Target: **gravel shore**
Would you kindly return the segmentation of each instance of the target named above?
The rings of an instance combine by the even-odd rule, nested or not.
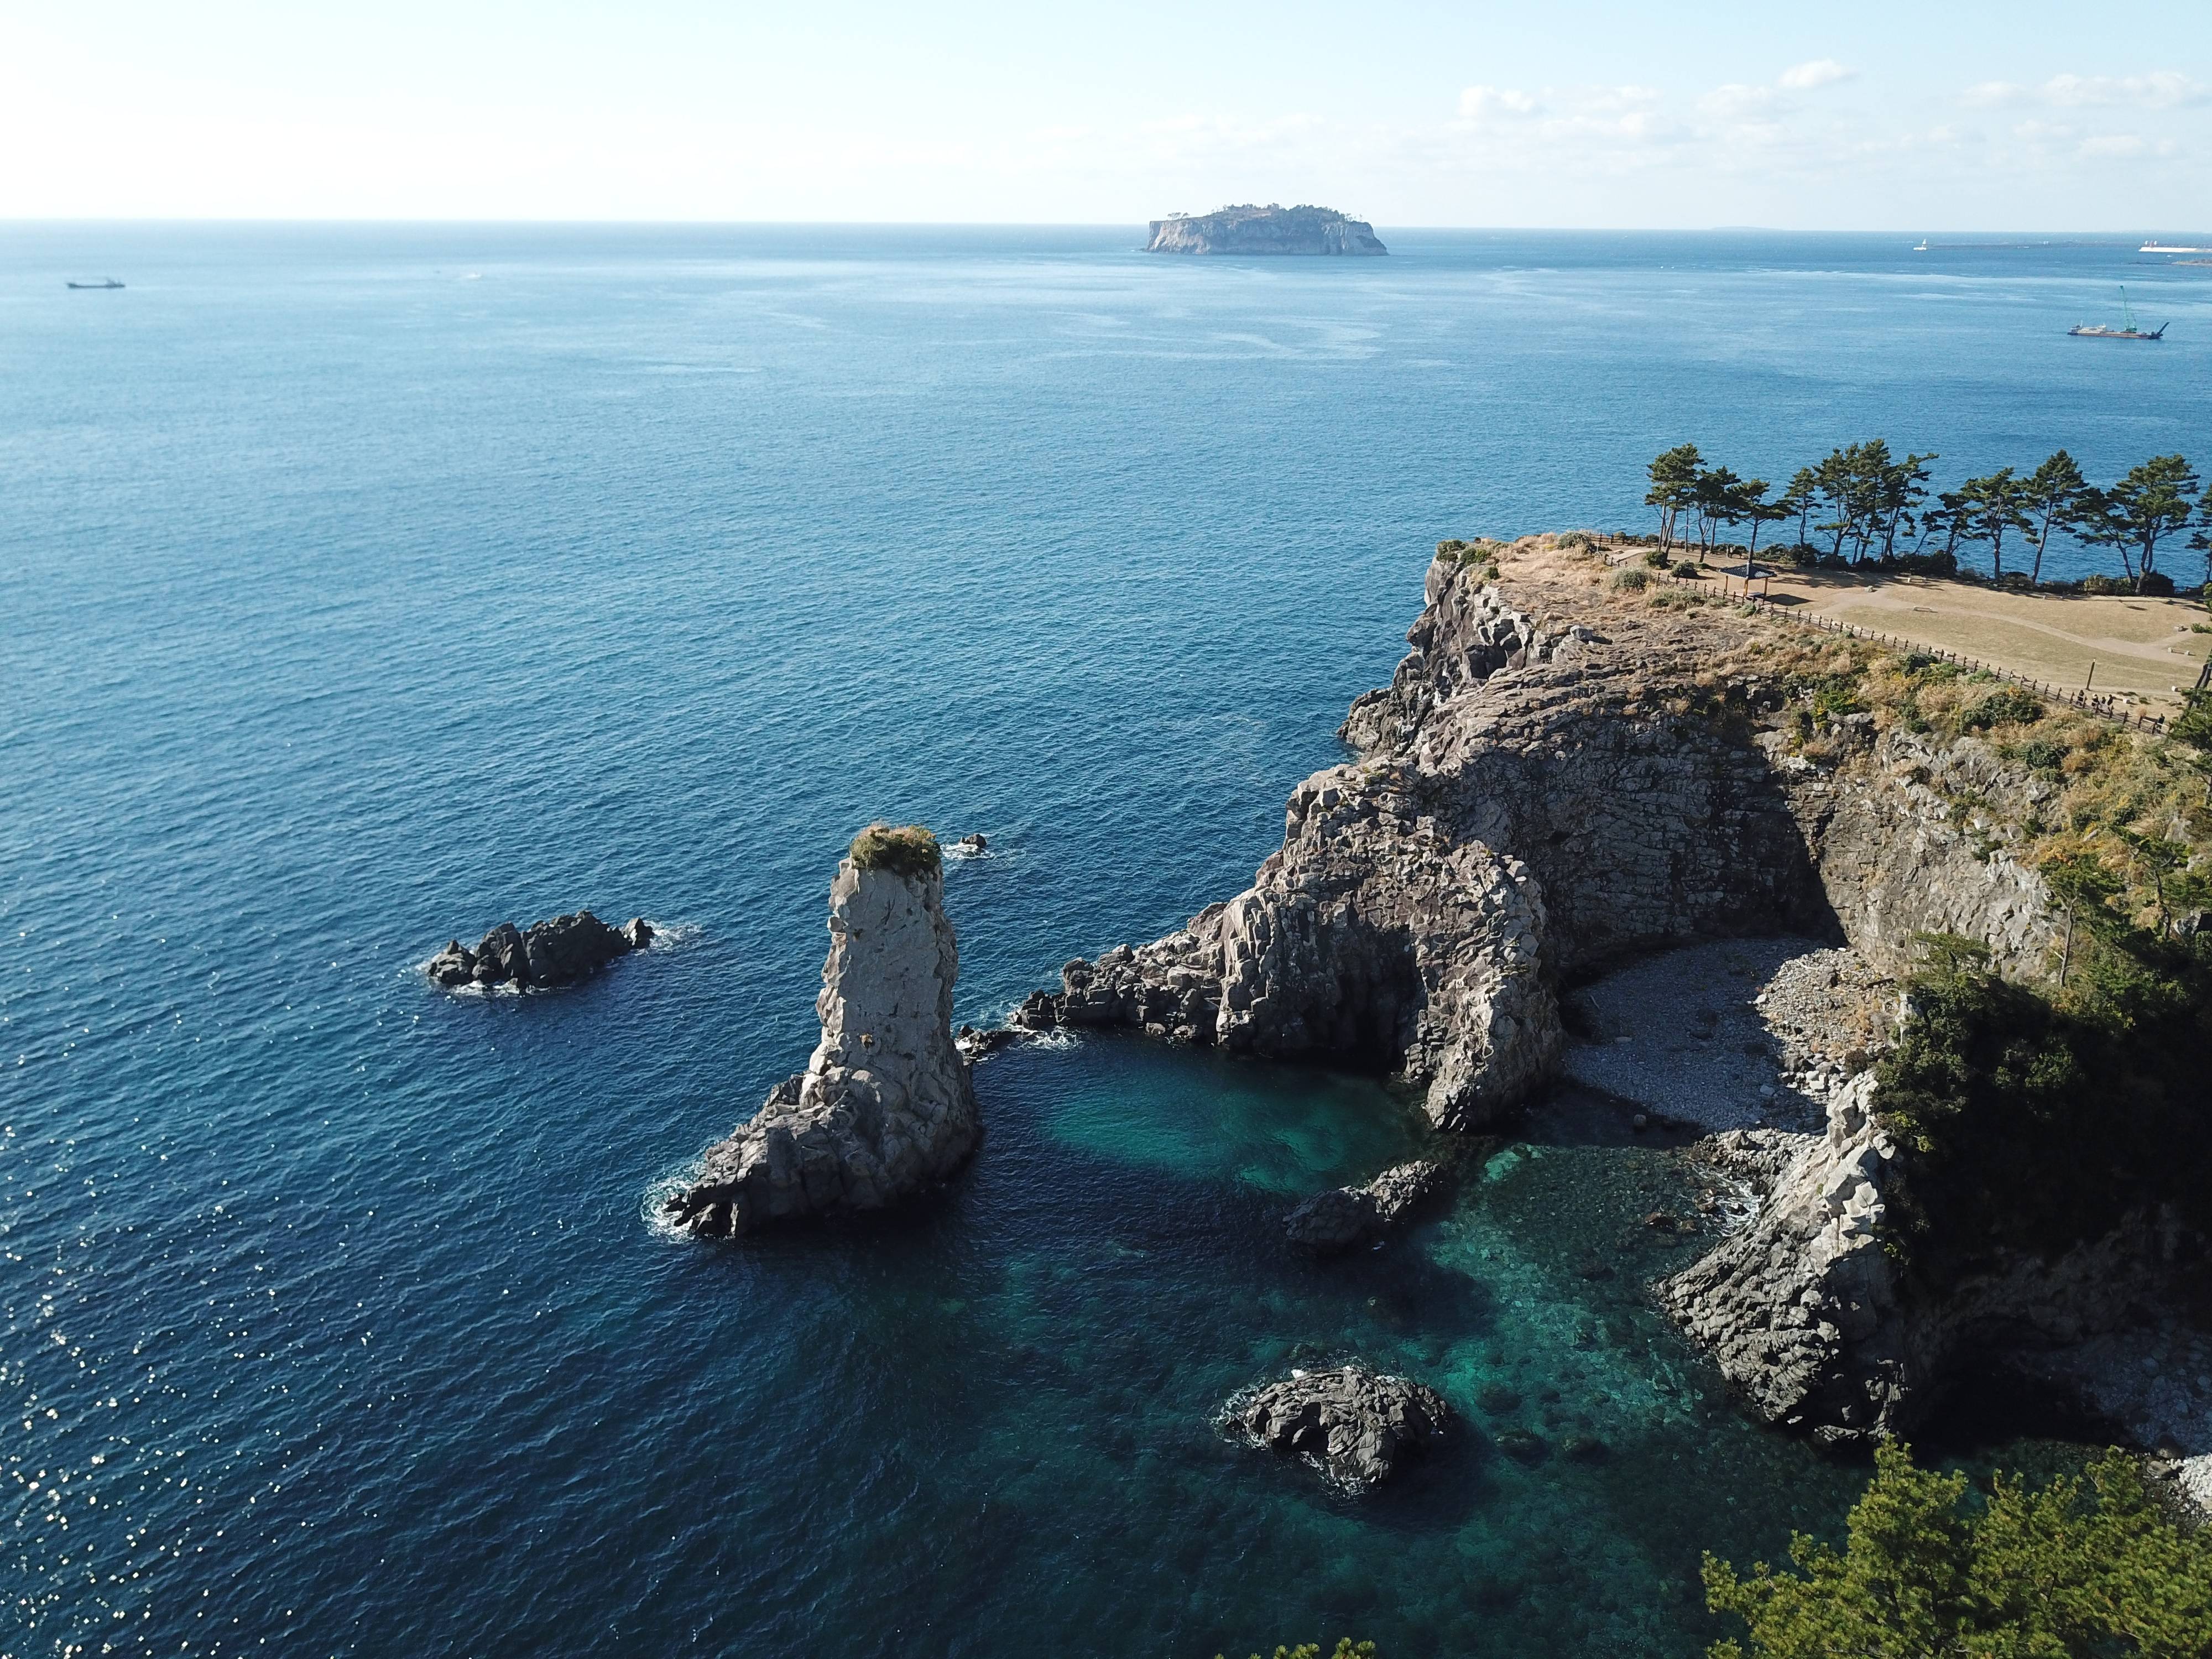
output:
[[[1810,1132],[1822,1127],[1828,1095],[1878,1057],[1893,1028],[1897,988],[1850,951],[1800,937],[1711,941],[1663,951],[1628,964],[1570,994],[1565,1011],[1571,1039],[1565,1066],[1566,1078],[1659,1118],[1686,1121],[1707,1131],[1761,1126]]]

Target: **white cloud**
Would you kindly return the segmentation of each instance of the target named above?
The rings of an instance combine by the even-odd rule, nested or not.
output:
[[[1525,117],[1534,113],[1538,107],[1536,100],[1526,92],[1479,84],[1462,90],[1459,99],[1459,114],[1463,120],[1478,122],[1492,117]]]
[[[1778,80],[1779,87],[1787,90],[1801,91],[1815,89],[1851,78],[1856,72],[1833,59],[1824,58],[1797,64],[1785,70]]]
[[[2129,76],[2086,76],[2063,73],[2034,88],[2006,82],[1984,82],[1968,88],[1962,95],[1966,104],[1987,106],[2036,103],[2052,107],[2127,106],[2147,110],[2162,110],[2205,103],[2212,90],[2187,76],[2171,70]]]
[[[2187,76],[2172,71],[2159,71],[2146,75],[2124,77],[2059,76],[2046,83],[2044,92],[2051,102],[2064,106],[2091,105],[2124,105],[2149,109],[2162,109],[2204,101],[2207,89]]]
[[[1775,88],[1737,83],[1726,83],[1702,95],[1698,106],[1707,112],[1725,119],[1741,119],[1754,116],[1771,108],[1778,100]]]

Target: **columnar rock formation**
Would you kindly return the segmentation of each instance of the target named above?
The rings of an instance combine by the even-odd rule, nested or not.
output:
[[[1742,672],[1717,677],[1711,665],[1758,624],[1715,614],[1680,619],[1539,578],[1516,590],[1581,618],[1571,623],[1516,606],[1466,562],[1440,556],[1427,573],[1426,601],[1391,686],[1356,702],[1341,734],[1361,755],[1306,780],[1291,795],[1282,848],[1263,862],[1250,889],[1154,944],[1067,964],[1060,992],[1034,995],[1014,1016],[1023,1026],[1132,1025],[1158,1036],[1268,1054],[1322,1057],[1388,1066],[1421,1090],[1433,1121],[1462,1129],[1491,1124],[1547,1079],[1562,1048],[1555,988],[1562,978],[1636,951],[1705,935],[1846,932],[1875,958],[1901,966],[1916,931],[1948,930],[1988,939],[2003,966],[2038,962],[2051,933],[2040,881],[1960,822],[1931,768],[1999,769],[1972,739],[1940,753],[1923,739],[1843,727],[1832,734],[1850,770],[1798,760],[1778,730],[1782,689]]]
[[[751,1120],[708,1152],[700,1177],[666,1204],[670,1217],[702,1236],[732,1236],[803,1218],[881,1208],[949,1177],[973,1154],[981,1134],[969,1062],[957,1051],[950,1021],[959,959],[954,932],[942,908],[942,875],[936,844],[923,830],[866,832],[838,868],[830,895],[830,945],[817,1003],[822,1034],[805,1071],[779,1085]]]
[[[453,939],[424,966],[432,981],[450,989],[475,985],[509,985],[526,989],[552,988],[583,979],[628,951],[645,948],[653,939],[653,928],[641,918],[635,918],[617,929],[599,921],[587,909],[533,924],[526,933],[509,921],[489,929],[473,950]]]

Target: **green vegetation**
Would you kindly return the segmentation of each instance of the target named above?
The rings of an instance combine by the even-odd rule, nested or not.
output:
[[[1349,1638],[1341,1638],[1328,1656],[1328,1659],[1374,1659],[1377,1650],[1372,1642],[1354,1643]],[[1277,1646],[1272,1659],[1322,1659],[1322,1649],[1318,1644],[1307,1644],[1291,1647]],[[1250,1659],[1262,1659],[1257,1653],[1250,1655]]]
[[[2187,1533],[2157,1511],[2132,1461],[2112,1452],[2090,1468],[2086,1480],[2063,1476],[2037,1490],[1999,1474],[1987,1493],[1972,1494],[1966,1477],[1916,1469],[1906,1448],[1892,1443],[1877,1449],[1875,1477],[1850,1516],[1843,1552],[1801,1534],[1791,1541],[1792,1571],[1756,1564],[1747,1578],[1709,1554],[1703,1571],[1709,1607],[1746,1622],[1749,1644],[1724,1640],[1710,1650],[1715,1659],[2078,1659],[2136,1655],[2143,1659],[2200,1659],[2212,1649],[2212,1528]]]
[[[861,831],[850,844],[849,856],[860,870],[881,869],[908,878],[937,873],[941,870],[942,856],[938,841],[931,830],[919,825],[896,827],[877,822]]]
[[[2212,1037],[2212,963],[2184,945],[2125,929],[2101,896],[2118,884],[2093,858],[2071,866],[2059,882],[2069,915],[2065,985],[2048,989],[2008,981],[1990,969],[1983,946],[1945,935],[1924,941],[1928,960],[1909,984],[1910,1012],[1896,1048],[1878,1070],[1876,1112],[1904,1153],[1892,1246],[1935,1279],[1996,1243],[2052,1253],[2110,1231],[2130,1213],[2168,1202],[2192,1226],[2212,1224],[2212,1151],[2202,1056]]]
[[[1650,574],[1644,569],[1631,568],[1619,571],[1613,576],[1613,586],[1616,588],[1629,592],[1642,592],[1650,585]]]
[[[1664,556],[1685,518],[1695,526],[1699,563],[1713,552],[1753,559],[1762,525],[1796,520],[1796,542],[1783,551],[1798,563],[1853,568],[1869,563],[1914,573],[1954,574],[1961,548],[1987,547],[1990,580],[2028,592],[2042,583],[2041,568],[2053,536],[2064,532],[2087,546],[2116,553],[2124,575],[2088,590],[2170,595],[2173,579],[2156,568],[2160,548],[2186,529],[2197,528],[2188,545],[2205,552],[2207,580],[2212,580],[2212,493],[2181,454],[2153,457],[2105,489],[2091,484],[2066,450],[2057,451],[2024,477],[2009,465],[1972,478],[1928,501],[1930,453],[1894,457],[1882,439],[1839,447],[1814,466],[1798,469],[1780,496],[1769,501],[1765,481],[1741,479],[1726,466],[1708,466],[1694,443],[1670,447],[1650,462],[1646,502],[1660,511],[1659,551]],[[2014,532],[2033,550],[2030,568],[2008,579],[2004,562],[2007,536]],[[1726,546],[1715,539],[1719,530],[1746,522],[1751,526],[1749,545]]]
[[[1709,695],[1749,678],[1781,690],[1795,751],[1826,765],[1863,765],[1867,739],[1899,726],[1943,744],[1972,735],[2003,763],[2037,779],[2045,797],[2009,823],[1959,780],[1919,779],[1948,791],[1951,817],[1984,847],[2042,872],[2052,895],[2057,948],[2030,984],[2008,982],[1968,941],[1935,939],[1911,988],[1911,1015],[1881,1072],[1875,1107],[1905,1154],[1893,1208],[1893,1249],[1937,1275],[1995,1241],[2051,1251],[2106,1231],[2130,1212],[2169,1200],[2202,1228],[2212,1222],[2212,690],[2194,693],[2166,736],[2125,731],[1934,656],[1828,636],[1762,634],[1715,662],[1700,681]]]

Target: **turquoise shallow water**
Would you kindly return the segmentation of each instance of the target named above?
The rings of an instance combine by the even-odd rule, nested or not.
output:
[[[1508,1164],[1402,1246],[1320,1273],[1282,1258],[1271,1229],[1291,1194],[1382,1167],[1413,1144],[1401,1108],[1369,1084],[1104,1042],[1004,1054],[981,1072],[987,1151],[943,1207],[848,1234],[702,1249],[653,1232],[648,1197],[806,1053],[829,871],[851,830],[878,814],[988,832],[998,852],[950,872],[967,1018],[991,1018],[1074,951],[1154,935],[1243,884],[1352,694],[1387,678],[1438,536],[1636,520],[1643,459],[1682,435],[1766,476],[1870,430],[1977,469],[2067,445],[2100,472],[2187,441],[2212,331],[2202,287],[2109,246],[1905,252],[1905,240],[1392,235],[1393,258],[1355,266],[1145,261],[1133,232],[0,228],[0,1478],[5,1651],[529,1654],[784,1646],[848,1654],[1193,1653],[1356,1626],[1401,1654],[1694,1652],[1696,1550],[1778,1551],[1790,1523],[1832,1522],[1855,1477],[1741,1423],[1638,1297],[1665,1252],[1637,1222],[1680,1178],[1664,1153],[1562,1146]],[[1209,1419],[1229,1391],[1296,1358],[1353,1350],[1432,1378],[1478,1426],[1456,1457],[1362,1509],[1218,1440]],[[445,938],[583,903],[667,923],[664,945],[568,996],[477,1003],[433,995],[414,969]],[[2151,354],[2065,339],[2122,280],[2174,333]],[[1602,1440],[1604,1460],[1523,1466],[1486,1448],[1508,1426]],[[62,289],[113,270],[119,294]]]

